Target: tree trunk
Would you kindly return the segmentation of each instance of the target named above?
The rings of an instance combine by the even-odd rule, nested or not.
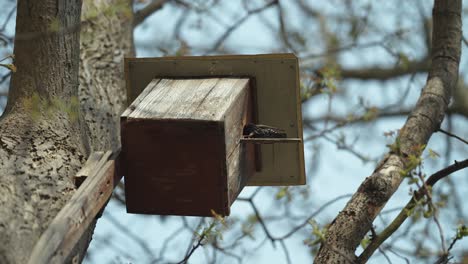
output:
[[[133,20],[132,0],[85,0],[83,4],[80,63],[80,80],[79,93],[81,110],[85,118],[91,151],[116,150],[120,147],[120,114],[125,110],[126,102],[126,94],[123,61],[124,57],[134,56],[132,18]]]
[[[418,158],[432,135],[440,127],[451,98],[451,93],[457,82],[461,48],[461,0],[452,1],[436,0],[433,10],[433,17],[432,64],[426,84],[417,103],[400,132],[390,151],[371,176],[367,177],[345,207],[334,220],[328,230],[326,239],[322,244],[314,263],[354,263],[359,261],[354,252],[365,235],[371,229],[373,221],[404,179],[402,172],[408,172],[416,165],[413,158]]]
[[[32,1],[19,0],[18,4],[14,55],[17,72],[12,75],[8,104],[0,122],[0,263],[26,263],[36,242],[51,221],[73,194],[76,188],[73,183],[73,177],[80,168],[91,150],[116,150],[119,146],[119,127],[118,118],[125,104],[125,93],[122,61],[124,56],[133,54],[132,37],[132,9],[130,0],[108,0],[96,1],[86,0],[83,6],[82,22],[80,23],[81,0],[53,1],[38,0]],[[76,248],[77,255],[70,256],[75,261],[82,261],[93,227],[92,225]],[[78,74],[80,55],[79,29],[81,23],[82,30],[80,79]]]

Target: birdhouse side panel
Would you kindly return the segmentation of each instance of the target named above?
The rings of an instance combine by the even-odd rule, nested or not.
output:
[[[174,215],[211,216],[212,209],[221,214],[227,214],[229,209],[228,200],[225,190],[226,183],[226,172],[223,124],[219,122],[172,120],[127,119],[122,122],[122,160],[125,182],[127,212],[134,213]]]
[[[249,178],[255,173],[254,154],[254,146],[241,144],[240,140],[243,135],[243,129],[246,124],[253,122],[254,115],[253,110],[253,101],[251,81],[243,86],[241,91],[233,101],[234,102],[226,112],[224,121],[225,125],[227,164],[227,175],[229,204],[232,204],[246,184]]]

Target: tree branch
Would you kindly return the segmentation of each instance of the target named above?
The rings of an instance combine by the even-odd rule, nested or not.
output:
[[[376,168],[371,176],[367,177],[345,207],[338,215],[328,229],[326,241],[322,244],[314,263],[347,263],[348,259],[323,245],[332,245],[341,252],[345,252],[346,257],[353,254],[362,239],[372,226],[373,221],[393,194],[398,188],[403,179],[402,171],[409,172],[416,166],[410,162],[411,158],[419,157],[432,134],[440,128],[451,97],[451,91],[458,79],[458,72],[461,50],[461,0],[448,2],[443,0],[435,0],[433,14],[434,28],[433,26],[432,63],[427,82],[417,103],[400,132],[392,148]]]
[[[396,218],[392,221],[390,225],[385,228],[378,236],[374,237],[370,243],[359,257],[358,259],[358,263],[366,263],[372,255],[380,246],[387,239],[399,228],[408,217],[408,212],[412,210],[417,205],[417,201],[423,197],[426,188],[423,185],[414,195],[404,208],[400,212]],[[427,186],[433,186],[440,180],[446,177],[455,172],[463,169],[468,167],[468,158],[460,162],[457,162],[437,172],[430,176],[426,183]]]
[[[437,131],[447,135],[448,136],[455,138],[462,142],[466,144],[468,144],[468,141],[456,135],[442,129],[440,129]]]
[[[142,9],[137,11],[134,15],[133,26],[135,27],[142,23],[144,20],[155,12],[163,7],[165,3],[166,3],[171,0],[153,0],[153,1]]]
[[[4,31],[6,28],[6,27],[14,13],[15,13],[17,8],[16,5],[10,10],[10,11],[7,16],[1,27],[0,26],[0,31]]]
[[[383,81],[388,80],[393,78],[416,73],[422,73],[430,71],[430,62],[428,58],[424,58],[420,60],[411,61],[406,64],[400,65],[396,67],[386,68],[374,67],[358,69],[341,69],[340,76],[345,79],[373,80],[379,80]]]
[[[216,40],[211,51],[215,51],[219,49],[224,41],[240,26],[251,16],[258,13],[262,12],[272,6],[278,4],[278,0],[274,0],[270,2],[261,7],[255,9],[249,10],[248,11],[245,15],[233,24]]]

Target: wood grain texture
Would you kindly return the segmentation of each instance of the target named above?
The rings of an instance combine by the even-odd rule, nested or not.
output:
[[[179,80],[171,79],[153,80],[149,85],[149,89],[138,97],[136,102],[132,103],[128,110],[124,112],[123,116],[130,118],[173,119],[188,119],[213,121],[223,120],[229,107],[232,105],[239,94],[247,85],[249,79],[227,78],[211,78],[207,79],[193,79]]]
[[[239,140],[242,136],[244,126],[253,121],[253,102],[251,86],[247,84],[244,89],[238,93],[234,99],[233,97],[233,103],[227,108],[224,123],[225,146],[227,173],[227,186],[228,204],[231,206],[248,181],[255,173],[255,154],[256,156],[254,146],[248,146],[241,144]]]
[[[87,179],[74,194],[70,200],[55,217],[36,244],[28,262],[29,264],[50,263],[64,263],[67,258],[90,224],[95,218],[99,211],[101,211],[111,195],[115,185],[114,181],[115,167],[115,153],[112,159],[112,152],[93,152],[88,160],[80,171],[80,175],[86,175]]]
[[[247,77],[251,79],[253,91],[252,95],[255,106],[254,110],[253,122],[272,126],[284,129],[289,136],[295,138],[302,138],[302,122],[299,86],[299,72],[297,58],[292,54],[267,54],[265,55],[239,55],[217,56],[184,57],[144,58],[126,58],[125,69],[127,84],[127,94],[130,102],[155,78],[192,78]],[[303,142],[297,142],[297,144],[288,144],[281,147],[283,152],[261,156],[262,171],[256,172],[248,181],[248,185],[292,185],[305,184],[305,174],[303,148]],[[260,146],[261,154],[271,150],[271,148]]]
[[[253,156],[253,151],[248,151],[249,147],[241,146],[239,141],[245,124],[252,121],[250,84],[248,78],[207,78],[203,79],[154,79],[121,116],[122,133],[122,162],[125,178],[127,211],[133,213],[184,215],[212,216],[211,209],[222,215],[229,215],[230,206],[245,185],[249,176],[253,173]]]

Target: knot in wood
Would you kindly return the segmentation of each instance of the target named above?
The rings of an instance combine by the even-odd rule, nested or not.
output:
[[[358,191],[367,194],[369,197],[369,202],[375,205],[381,205],[387,201],[391,193],[390,183],[384,179],[382,174],[377,173],[367,178],[361,186]]]

